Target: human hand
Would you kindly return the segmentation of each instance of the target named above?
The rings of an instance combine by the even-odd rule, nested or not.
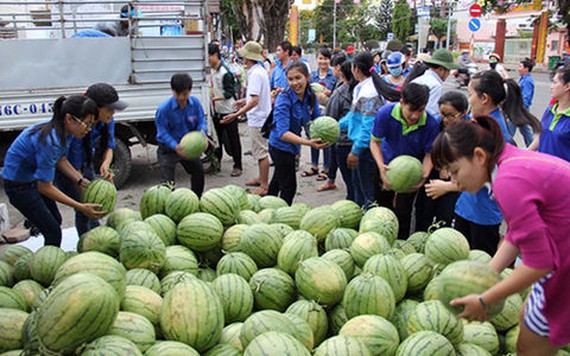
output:
[[[319,150],[324,149],[330,146],[332,144],[328,142],[322,142],[322,140],[318,138],[314,138],[316,139],[310,139],[309,142],[311,147]]]
[[[351,152],[347,157],[347,160],[346,160],[348,168],[350,169],[354,169],[358,167],[359,160],[358,156]]]
[[[431,180],[427,183],[425,187],[426,193],[427,196],[435,200],[448,193],[449,192],[448,188],[449,182],[443,181],[444,180],[434,179],[436,180]]]
[[[386,172],[390,169],[389,166],[384,164],[380,168],[379,166],[380,173],[380,177],[382,181],[384,189],[388,190],[392,190],[391,186],[387,177],[387,176]]]
[[[246,99],[244,98],[242,99],[236,100],[234,104],[234,108],[238,109],[238,110],[244,106],[245,106],[246,102]]]
[[[219,121],[220,124],[228,124],[235,120],[238,117],[236,113],[232,113],[234,114],[229,114],[223,117],[222,120]]]
[[[114,174],[113,173],[109,166],[109,163],[104,162],[101,164],[100,171],[100,176],[104,179],[110,182],[112,182]]]
[[[482,304],[480,300],[479,301],[479,296],[475,294],[473,294],[460,298],[455,299],[450,302],[450,306],[457,306],[464,305],[464,311],[457,315],[457,318],[464,318],[470,321],[481,321],[489,320],[490,318]]]
[[[84,191],[91,181],[89,179],[82,177],[79,182],[78,187],[79,192],[83,192]]]
[[[82,203],[80,209],[83,214],[92,219],[96,220],[101,219],[104,215],[108,213],[108,212],[100,210],[102,209],[102,205],[100,204],[88,203]]]
[[[178,155],[180,157],[185,160],[188,160],[189,158],[185,152],[179,144],[175,146],[175,151]]]

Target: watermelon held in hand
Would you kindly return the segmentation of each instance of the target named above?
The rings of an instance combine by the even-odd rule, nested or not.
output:
[[[199,158],[201,154],[205,152],[207,146],[207,142],[204,134],[200,131],[192,131],[183,136],[179,144],[189,159]]]
[[[388,182],[393,191],[400,193],[410,192],[412,188],[421,182],[423,174],[423,167],[421,162],[417,158],[406,155],[402,155],[393,159],[388,165],[389,169],[386,172]]]
[[[333,118],[328,116],[322,116],[317,118],[310,123],[310,137],[314,139],[319,138],[325,143],[334,143],[338,141],[340,134],[340,128],[337,121]]]
[[[116,203],[117,197],[117,191],[114,185],[110,182],[106,180],[102,179],[96,179],[91,181],[81,194],[81,202],[86,203],[101,204],[101,211],[108,213],[113,211]]]

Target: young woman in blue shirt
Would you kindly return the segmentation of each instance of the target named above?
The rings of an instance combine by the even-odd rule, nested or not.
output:
[[[50,121],[37,124],[26,129],[18,136],[7,151],[4,168],[2,172],[5,190],[11,204],[19,210],[44,236],[46,245],[60,246],[62,236],[61,227],[62,218],[55,202],[58,202],[72,207],[93,219],[98,219],[106,213],[98,210],[101,205],[82,203],[64,194],[53,184],[56,168],[64,174],[82,190],[87,186],[90,180],[83,178],[82,173],[73,168],[66,157],[68,145],[72,137],[82,138],[89,133],[97,115],[97,106],[94,101],[82,95],[66,97],[61,97],[56,100],[53,106],[53,116]]]

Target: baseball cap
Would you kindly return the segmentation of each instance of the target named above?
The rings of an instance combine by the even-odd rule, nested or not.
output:
[[[98,107],[108,107],[112,109],[117,111],[121,111],[127,108],[128,104],[120,100],[117,92],[115,88],[109,84],[103,83],[98,83],[90,86],[87,90],[85,94],[86,96],[95,101]]]
[[[354,53],[355,51],[355,49],[353,45],[349,45],[346,50],[346,53],[350,55]]]
[[[400,66],[405,62],[405,58],[403,54],[400,52],[392,52],[388,57],[386,61],[386,63],[387,67],[391,68]]]

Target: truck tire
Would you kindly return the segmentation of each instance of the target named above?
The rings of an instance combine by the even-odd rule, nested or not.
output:
[[[115,185],[118,190],[125,184],[129,177],[132,169],[131,153],[129,148],[124,142],[119,139],[116,139],[116,145],[113,151],[113,160],[111,166],[112,171],[114,176],[113,180]]]

